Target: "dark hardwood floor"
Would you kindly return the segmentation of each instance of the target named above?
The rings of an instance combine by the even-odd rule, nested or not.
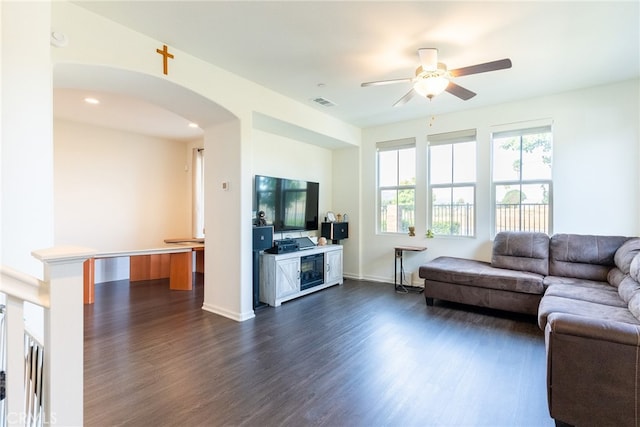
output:
[[[194,292],[169,291],[167,281],[151,281],[131,284],[127,281],[96,284],[96,303],[85,307],[85,426],[129,425],[134,426],[308,426],[553,426],[546,407],[544,339],[533,318],[439,302],[428,308],[421,294],[397,294],[392,285],[346,280],[344,284],[286,303],[278,308],[259,308],[254,319],[240,323],[203,311],[202,276],[198,276]]]

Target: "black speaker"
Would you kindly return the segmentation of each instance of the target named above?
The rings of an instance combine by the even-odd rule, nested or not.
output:
[[[348,222],[323,222],[321,225],[321,236],[331,240],[336,241],[348,238]]]
[[[253,228],[253,251],[258,251],[268,249],[273,246],[273,226],[257,226]]]
[[[259,272],[260,268],[259,263],[260,251],[271,248],[273,245],[273,226],[254,226],[253,229],[253,309],[258,308],[266,305],[260,302],[259,287],[260,277]]]

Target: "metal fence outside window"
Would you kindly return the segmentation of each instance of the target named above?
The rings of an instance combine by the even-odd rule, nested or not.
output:
[[[398,233],[404,233],[408,232],[408,227],[415,225],[415,212],[414,205],[387,205],[385,206],[381,206],[380,220],[381,232]]]
[[[526,231],[541,232],[549,234],[549,204],[539,203],[525,203],[507,204],[497,203],[495,212],[496,224],[496,233],[503,231]]]
[[[439,235],[472,236],[475,234],[474,224],[475,208],[474,204],[466,203],[458,203],[454,204],[434,204],[432,210],[431,228],[434,234]]]
[[[510,204],[498,203],[495,208],[496,232],[507,231],[526,231],[541,232],[549,234],[549,203],[534,203]],[[475,235],[475,205],[468,203],[458,204],[435,204],[432,209],[431,228],[434,234],[439,235],[470,236]],[[408,227],[415,224],[415,210],[413,205],[389,205],[381,207],[381,232],[408,232]]]

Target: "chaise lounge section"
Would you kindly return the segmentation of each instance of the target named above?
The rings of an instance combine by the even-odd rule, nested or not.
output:
[[[536,315],[544,290],[544,277],[548,274],[549,238],[545,233],[514,232],[503,232],[496,236],[493,246],[492,261],[488,262],[450,257],[439,257],[420,267],[419,276],[425,280],[424,293],[427,305],[433,305],[433,300],[438,299],[478,306]]]

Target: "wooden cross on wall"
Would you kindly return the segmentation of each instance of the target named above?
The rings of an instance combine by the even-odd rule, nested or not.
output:
[[[156,52],[162,55],[163,57],[163,72],[166,76],[168,73],[168,59],[173,59],[174,55],[168,52],[168,48],[167,45],[163,45],[163,49],[156,49]]]

